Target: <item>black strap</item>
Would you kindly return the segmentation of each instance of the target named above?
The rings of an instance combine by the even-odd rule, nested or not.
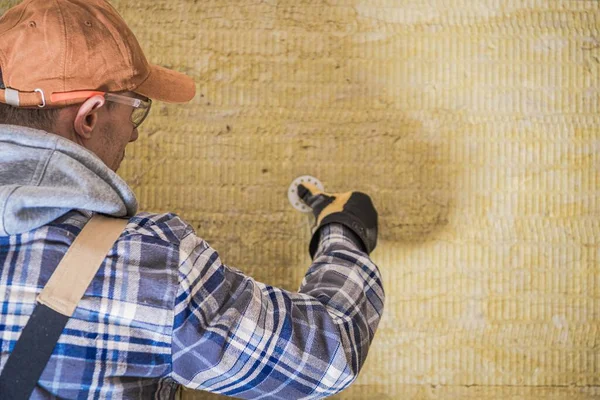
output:
[[[38,304],[35,308],[6,363],[0,377],[0,399],[28,400],[50,358],[69,317],[59,313],[44,305]]]

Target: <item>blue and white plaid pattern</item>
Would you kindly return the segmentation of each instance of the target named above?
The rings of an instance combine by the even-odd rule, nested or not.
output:
[[[236,269],[222,264],[217,252],[195,234],[193,228],[176,215],[141,213],[130,219],[127,227],[109,253],[64,331],[32,398],[102,399],[109,398],[144,399],[172,399],[180,385],[241,398],[265,398],[306,399],[321,398],[341,391],[354,381],[364,361],[383,311],[384,295],[380,273],[368,256],[359,250],[354,234],[341,225],[331,224],[322,229],[319,250],[297,294],[257,282]],[[4,365],[35,305],[36,298],[76,236],[93,214],[83,211],[73,211],[53,223],[24,234],[0,238],[0,297],[3,303],[0,318],[0,371]]]

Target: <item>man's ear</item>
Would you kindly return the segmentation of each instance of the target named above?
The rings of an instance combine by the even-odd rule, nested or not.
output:
[[[90,98],[82,104],[77,113],[74,123],[74,130],[81,137],[89,140],[92,136],[91,134],[95,128],[98,122],[98,110],[103,107],[106,101],[103,96],[98,95]]]

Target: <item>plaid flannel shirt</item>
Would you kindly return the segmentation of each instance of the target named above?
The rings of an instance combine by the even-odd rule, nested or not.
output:
[[[378,267],[358,247],[353,233],[341,225],[331,224],[323,228],[318,252],[297,293],[260,283],[236,269],[222,264],[217,252],[196,235],[192,227],[174,214],[141,213],[133,217],[107,256],[66,327],[34,392],[33,398],[103,399],[108,398],[145,399],[152,398],[173,399],[180,385],[241,398],[316,399],[339,392],[352,383],[361,369],[383,311],[384,293]],[[3,303],[0,318],[0,371],[5,364],[35,306],[36,298],[77,235],[91,216],[91,212],[74,210],[50,224],[20,235],[0,237],[0,297]]]

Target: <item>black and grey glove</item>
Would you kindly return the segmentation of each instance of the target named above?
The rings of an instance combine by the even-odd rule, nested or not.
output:
[[[360,239],[364,251],[369,255],[375,248],[377,243],[378,229],[378,214],[369,196],[361,192],[353,192],[330,194],[322,192],[312,183],[303,183],[298,186],[298,195],[312,210],[316,219],[314,231],[309,248],[310,256],[314,258],[319,242],[321,226],[331,223],[339,223],[351,229]]]

